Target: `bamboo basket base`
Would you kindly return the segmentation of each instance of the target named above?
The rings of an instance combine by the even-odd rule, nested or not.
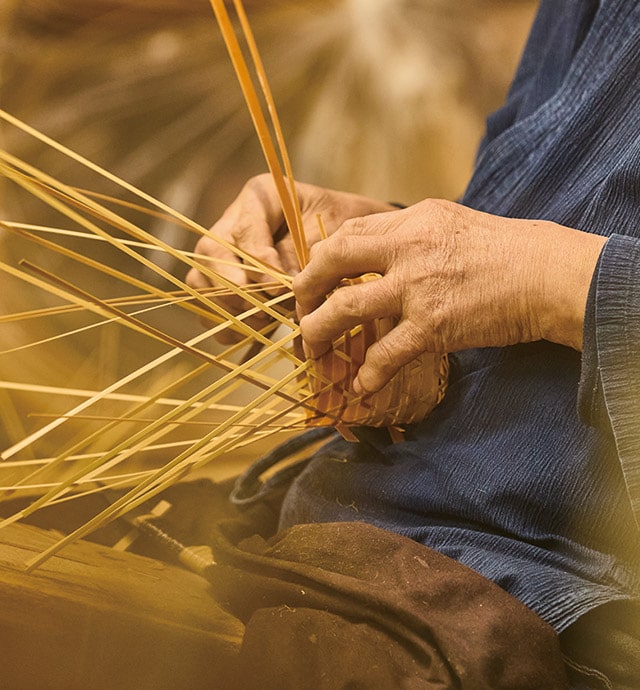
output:
[[[49,560],[33,573],[25,574],[24,563],[60,537],[59,533],[16,523],[0,531],[0,639],[3,661],[1,686],[15,690],[85,690],[89,688],[101,690],[161,690],[218,688],[225,671],[225,661],[233,657],[238,649],[243,631],[241,623],[218,607],[209,593],[206,580],[190,572],[156,560],[82,541],[77,542]]]

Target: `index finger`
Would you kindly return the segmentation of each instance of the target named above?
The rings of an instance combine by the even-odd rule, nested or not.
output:
[[[187,275],[187,283],[193,287],[203,288],[215,285],[217,276],[222,276],[235,284],[241,285],[246,283],[245,274],[238,256],[221,242],[219,238],[211,233],[203,236],[198,241],[194,249],[193,255],[199,266],[192,267]]]
[[[302,313],[309,313],[318,307],[333,290],[337,288],[343,279],[358,277],[367,273],[385,273],[388,265],[388,245],[382,236],[335,235],[315,245],[312,249],[310,263],[294,278],[293,285],[294,295]]]

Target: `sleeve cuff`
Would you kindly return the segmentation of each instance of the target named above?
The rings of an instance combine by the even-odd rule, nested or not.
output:
[[[640,239],[621,235],[612,235],[604,247],[593,277],[585,317],[581,379],[578,394],[578,407],[583,420],[591,425],[609,429],[613,436],[636,520],[640,528]]]
[[[604,400],[598,360],[596,332],[596,296],[599,273],[606,244],[598,260],[591,283],[587,301],[584,322],[581,373],[577,401],[579,414],[584,423],[593,426],[599,426],[608,422],[604,408]]]

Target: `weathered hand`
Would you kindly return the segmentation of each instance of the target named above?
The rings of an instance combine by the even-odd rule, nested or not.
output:
[[[448,201],[426,200],[409,208],[348,221],[328,239],[312,248],[310,264],[294,278],[294,291],[302,315],[301,330],[306,346],[314,357],[329,349],[332,340],[349,328],[378,317],[397,317],[397,326],[369,348],[354,384],[357,391],[373,392],[380,389],[399,368],[423,352],[451,352],[474,347],[503,346],[545,338],[580,350],[585,306],[590,281],[605,238],[564,227],[548,221],[511,219],[488,215]],[[336,289],[342,279],[371,272],[382,275],[378,280]]]
[[[279,271],[294,275],[299,271],[292,240],[286,229],[283,215],[271,176],[266,174],[250,178],[236,198],[210,230],[210,236],[204,236],[197,243],[195,251],[202,256],[202,264],[208,264],[219,274],[238,285],[273,281],[269,277],[247,269],[234,253],[217,242],[213,237],[219,237]],[[346,219],[391,209],[390,205],[353,194],[329,190],[301,183],[295,183],[300,202],[303,222],[309,247],[321,238],[317,215],[320,214],[327,234],[333,233]],[[186,279],[190,286],[200,289],[214,286],[216,281],[197,269],[190,269]],[[243,300],[234,295],[219,300],[224,307],[235,314],[248,307]],[[227,334],[226,340],[234,339],[231,334]],[[260,325],[254,319],[253,326]]]

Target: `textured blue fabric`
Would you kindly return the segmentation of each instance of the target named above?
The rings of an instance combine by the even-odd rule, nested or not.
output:
[[[415,539],[471,567],[501,585],[561,631],[593,607],[613,599],[640,599],[640,281],[640,2],[632,0],[543,0],[505,106],[491,117],[463,203],[497,215],[546,219],[610,237],[599,262],[589,298],[583,354],[544,341],[507,348],[464,351],[455,356],[446,400],[422,423],[409,427],[404,444],[386,445],[377,431],[367,431],[358,445],[339,440],[320,451],[290,489],[283,508],[280,526],[317,521],[364,520]]]

